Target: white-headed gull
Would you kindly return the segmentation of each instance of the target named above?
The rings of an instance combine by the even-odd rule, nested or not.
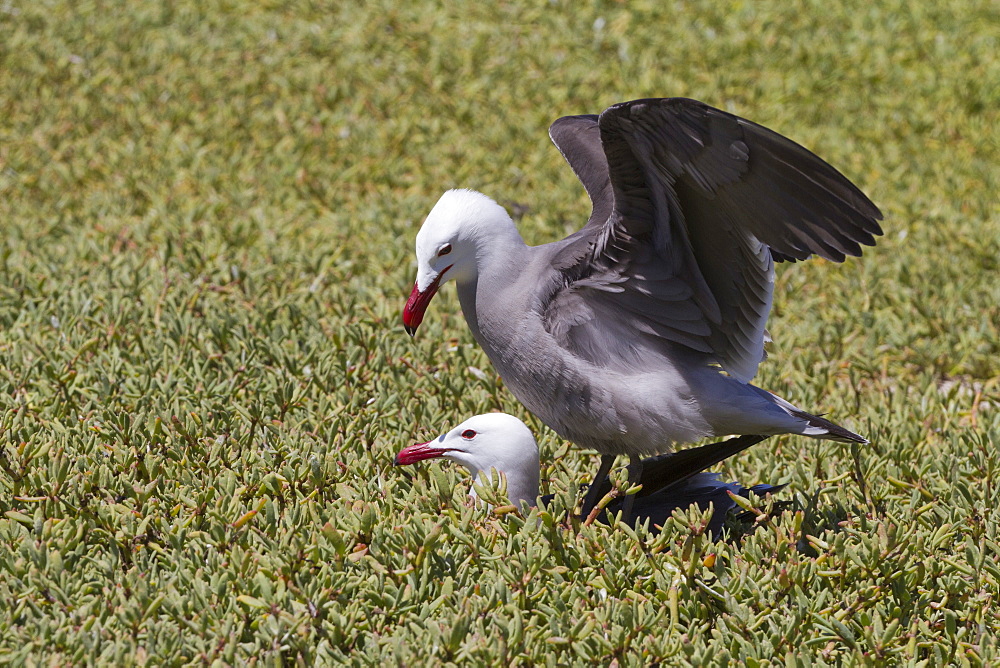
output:
[[[689,99],[643,99],[614,105],[599,115],[559,118],[549,135],[587,189],[594,211],[584,228],[560,241],[528,248],[507,212],[487,196],[470,190],[446,191],[429,214],[416,237],[417,279],[403,312],[404,326],[412,336],[435,292],[447,281],[456,281],[463,312],[474,335],[515,397],[560,436],[602,454],[601,465],[584,508],[589,509],[616,455],[629,455],[636,464],[641,456],[669,451],[673,445],[724,435],[802,434],[810,437],[865,443],[866,439],[750,384],[764,355],[765,326],[772,302],[775,261],[802,260],[815,254],[838,263],[881,235],[879,209],[843,175],[807,149],[757,124]]]
[[[516,505],[536,506],[539,492],[539,452],[535,439],[525,424],[516,417],[501,412],[475,416],[429,442],[412,445],[398,452],[394,465],[407,465],[431,458],[446,458],[464,466],[479,484],[486,484],[495,472],[505,475],[509,500]],[[696,504],[704,511],[711,503],[715,509],[708,529],[716,536],[722,527],[728,512],[736,506],[728,492],[743,496],[750,492],[760,496],[784,487],[760,484],[749,488],[736,482],[724,483],[719,480],[719,474],[702,471],[756,443],[755,437],[743,437],[646,459],[639,482],[643,487],[635,496],[632,521],[651,520],[651,527],[661,527],[675,510]],[[621,498],[608,505],[607,511],[621,511]],[[612,489],[606,481],[601,488],[602,497]],[[476,496],[474,484],[469,495]]]

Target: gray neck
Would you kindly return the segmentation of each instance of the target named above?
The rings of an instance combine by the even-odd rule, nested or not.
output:
[[[479,327],[479,321],[476,309],[476,295],[478,287],[478,276],[465,281],[459,281],[457,284],[457,290],[463,314],[474,337],[477,342],[482,345],[482,339]]]
[[[503,332],[503,327],[490,327],[485,323],[494,317],[501,320],[506,316],[502,313],[511,304],[511,289],[521,276],[528,262],[530,250],[511,223],[510,234],[489,238],[487,252],[477,252],[477,269],[473,277],[457,280],[457,290],[464,315],[476,341],[483,347],[491,358],[499,343],[495,338]],[[484,327],[489,335],[484,337]]]

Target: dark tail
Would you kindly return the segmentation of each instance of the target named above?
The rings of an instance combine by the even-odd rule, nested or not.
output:
[[[757,435],[746,435],[694,448],[690,448],[648,458],[642,461],[642,474],[640,480],[642,488],[638,493],[639,498],[680,485],[695,475],[764,440],[769,437]]]
[[[808,433],[809,436],[842,442],[854,442],[864,444],[870,443],[867,439],[822,417],[811,414],[802,410],[794,408],[788,411],[794,416],[804,420],[812,427],[819,429],[825,430],[825,433]]]
[[[675,508],[685,508],[695,503],[704,510],[714,504],[715,512],[708,528],[712,536],[718,536],[729,512],[736,505],[728,493],[744,496],[750,491],[760,496],[780,490],[784,485],[759,485],[747,487],[737,483],[723,483],[718,480],[719,474],[704,473],[705,469],[713,466],[768,438],[762,435],[744,435],[723,441],[643,459],[640,481],[642,488],[636,495],[634,505],[635,517],[641,520],[649,519],[653,527],[663,525]],[[610,505],[608,511],[617,512],[622,508],[622,500],[618,499]],[[601,496],[611,491],[611,483],[605,482],[599,492]]]

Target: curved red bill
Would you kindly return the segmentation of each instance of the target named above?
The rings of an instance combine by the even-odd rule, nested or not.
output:
[[[428,305],[438,290],[441,278],[452,266],[448,266],[442,271],[438,275],[430,285],[422,293],[415,284],[403,310],[402,317],[405,329],[412,337],[421,323]]]
[[[400,451],[396,456],[393,463],[396,466],[407,465],[415,463],[419,461],[442,456],[450,450],[446,448],[441,448],[430,446],[433,441],[426,443],[420,443],[409,446]]]

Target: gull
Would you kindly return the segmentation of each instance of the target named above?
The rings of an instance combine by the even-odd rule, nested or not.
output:
[[[805,148],[765,127],[691,99],[665,98],[616,103],[599,115],[565,116],[550,126],[549,135],[586,189],[594,209],[583,228],[563,240],[527,247],[507,211],[484,194],[469,190],[446,191],[428,215],[416,237],[417,277],[403,312],[404,328],[413,336],[434,294],[447,282],[455,281],[464,316],[475,338],[517,400],[562,437],[601,454],[601,464],[582,508],[588,513],[617,455],[631,457],[630,474],[638,480],[643,456],[667,452],[677,445],[725,435],[772,435],[788,433],[838,441],[866,443],[864,437],[750,384],[765,354],[766,322],[772,304],[775,262],[805,260],[814,254],[836,263],[861,254],[861,245],[875,245],[881,211],[841,173]]]
[[[532,433],[520,419],[506,413],[490,413],[475,416],[431,441],[406,447],[395,456],[394,466],[410,465],[430,458],[446,458],[465,467],[475,480],[468,495],[476,498],[475,484],[486,485],[501,473],[506,480],[508,499],[519,507],[534,507],[538,501],[540,464],[537,443]],[[661,527],[676,509],[697,505],[704,511],[712,504],[714,511],[707,528],[714,536],[719,534],[728,513],[737,506],[729,493],[746,497],[750,491],[760,497],[784,487],[762,484],[747,487],[737,482],[724,483],[719,480],[719,474],[702,471],[756,443],[762,437],[742,437],[645,459],[639,482],[643,488],[636,493],[630,521],[641,523],[649,518],[651,527]],[[605,510],[612,513],[622,510],[621,499],[611,501]],[[601,489],[602,496],[611,491],[611,484],[605,483]]]

